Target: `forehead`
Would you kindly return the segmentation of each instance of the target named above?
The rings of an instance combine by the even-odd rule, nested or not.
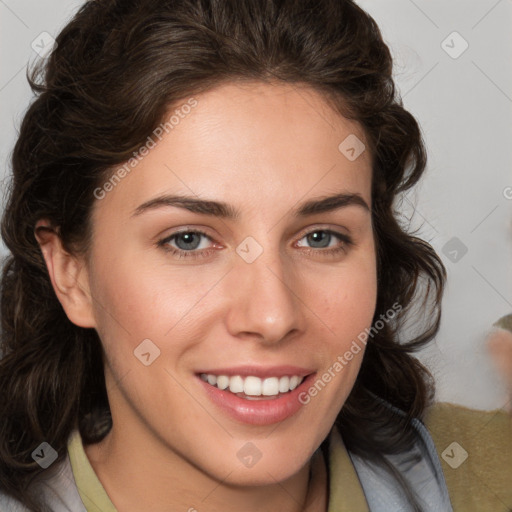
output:
[[[269,200],[267,207],[273,205],[277,194],[284,203],[295,202],[309,192],[313,196],[345,189],[362,194],[370,203],[371,158],[364,132],[357,122],[345,119],[331,108],[320,94],[308,87],[287,84],[239,83],[228,83],[192,98],[185,98],[170,109],[164,119],[168,127],[160,130],[158,138],[153,131],[149,151],[140,151],[131,168],[101,202],[110,204],[117,209],[134,209],[141,203],[156,195],[169,192],[208,197],[221,195],[225,202],[261,208],[264,197]]]

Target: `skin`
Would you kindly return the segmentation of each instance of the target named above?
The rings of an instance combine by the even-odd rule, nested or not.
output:
[[[56,234],[38,235],[56,293],[72,323],[97,329],[106,354],[105,375],[114,428],[101,443],[84,447],[90,462],[119,512],[178,510],[238,511],[277,510],[286,512],[326,510],[326,468],[315,451],[327,436],[359,373],[363,349],[317,395],[295,415],[276,425],[253,426],[232,419],[210,401],[195,373],[201,368],[217,368],[251,364],[262,366],[289,364],[314,369],[320,377],[372,322],[377,292],[375,245],[370,211],[356,204],[300,218],[293,212],[305,202],[344,192],[360,195],[371,209],[371,158],[368,150],[351,162],[337,148],[350,133],[365,141],[360,125],[341,117],[313,89],[282,84],[229,83],[197,96],[198,106],[161,140],[124,180],[94,205],[92,246],[86,259],[65,253]],[[164,194],[180,194],[227,203],[240,212],[235,220],[200,214],[175,206],[163,206],[132,215],[141,204]],[[179,258],[157,243],[181,229],[199,229],[209,236],[201,240],[202,257]],[[162,354],[146,367],[132,353],[144,338],[152,340]],[[254,238],[264,251],[253,263],[247,263],[235,250],[248,235]],[[333,235],[327,248],[315,245],[306,234],[328,229],[352,238],[352,246]],[[236,454],[250,440],[263,455],[253,467],[246,468]],[[177,247],[177,239],[166,244]]]

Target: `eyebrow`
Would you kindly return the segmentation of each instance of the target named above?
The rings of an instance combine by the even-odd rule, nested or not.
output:
[[[224,202],[195,198],[195,197],[179,195],[166,195],[157,197],[146,202],[137,207],[132,214],[132,216],[137,216],[148,211],[165,207],[177,207],[185,209],[191,212],[201,214],[234,220],[240,217],[240,212],[232,206]],[[334,195],[308,200],[292,211],[296,217],[304,217],[336,210],[342,208],[352,206],[359,206],[370,213],[370,208],[365,200],[357,193],[340,193]]]

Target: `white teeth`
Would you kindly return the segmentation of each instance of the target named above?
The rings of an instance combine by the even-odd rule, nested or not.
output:
[[[303,377],[295,376],[271,377],[263,379],[255,376],[248,376],[244,378],[240,376],[235,376],[229,377],[225,375],[201,374],[200,376],[202,380],[222,390],[228,390],[232,393],[236,394],[243,393],[248,397],[263,396],[276,396],[280,393],[285,393],[295,389],[304,379]]]
[[[260,396],[262,389],[262,381],[259,377],[250,376],[245,378],[244,385],[244,394],[251,396]]]
[[[217,377],[217,387],[222,390],[223,390],[229,387],[230,381],[229,377],[222,375]]]
[[[230,392],[235,393],[240,393],[244,391],[244,382],[241,376],[235,376],[230,378],[229,384],[229,388]]]
[[[289,387],[290,385],[290,390],[294,390],[299,384],[300,380],[300,378],[296,376],[292,376],[290,379]]]
[[[263,380],[262,387],[262,394],[265,396],[270,396],[277,395],[279,392],[279,379],[276,377],[270,377],[272,378],[267,378]]]
[[[289,386],[290,380],[288,376],[284,376],[286,377],[281,377],[279,380],[279,392],[284,393],[284,392],[288,392],[290,388]]]

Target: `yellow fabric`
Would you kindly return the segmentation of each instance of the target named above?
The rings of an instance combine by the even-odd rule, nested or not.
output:
[[[73,472],[78,491],[83,502],[87,512],[117,512],[115,508],[94,471],[90,463],[84,450],[80,434],[76,429],[69,438],[68,445],[68,451]]]
[[[433,406],[426,412],[425,423],[434,441],[441,462],[454,512],[509,512],[512,508],[512,418],[503,410],[491,411],[478,411],[451,404],[441,403]],[[357,475],[339,433],[333,429],[329,442],[329,501],[328,512],[369,512],[368,506]],[[79,432],[75,431],[70,438],[68,449],[74,476],[80,496],[88,512],[117,512],[97,477],[85,454]],[[468,458],[454,469],[449,465],[461,460],[461,448],[467,452]]]
[[[512,508],[512,417],[503,410],[487,411],[478,411],[451,404],[439,403],[432,407],[425,416],[425,423],[433,439],[441,462],[454,512],[509,512]],[[454,441],[468,453],[467,459],[454,469],[447,461],[454,461],[453,455],[458,456],[461,461],[461,449],[455,446],[447,450]]]
[[[350,459],[341,437],[337,429],[333,429],[330,439],[329,450],[329,497],[328,512],[368,512],[369,510],[359,479]]]

